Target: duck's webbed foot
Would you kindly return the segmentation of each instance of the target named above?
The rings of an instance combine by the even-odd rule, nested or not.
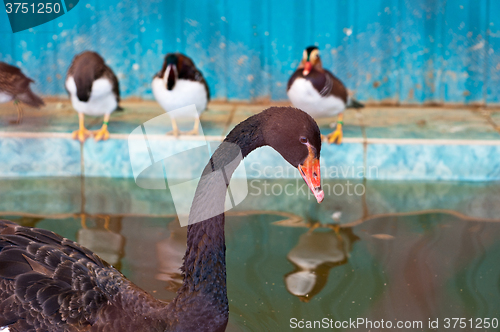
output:
[[[94,140],[97,141],[101,141],[108,140],[110,135],[109,131],[107,130],[107,126],[103,125],[101,129],[97,131],[94,132]]]
[[[336,129],[326,137],[329,144],[335,143],[337,144],[341,144],[343,139],[343,113],[340,113],[338,116]]]
[[[92,135],[92,132],[91,132],[84,127],[74,131],[72,134],[72,138],[76,140],[78,140],[82,143],[85,142],[86,139]]]
[[[334,132],[330,133],[327,137],[327,142],[330,144],[335,143],[337,144],[341,144],[343,139],[343,134],[342,125],[338,124],[337,128]]]

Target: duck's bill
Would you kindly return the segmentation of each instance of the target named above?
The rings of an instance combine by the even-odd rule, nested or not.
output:
[[[316,198],[318,203],[322,202],[324,198],[324,193],[321,187],[320,164],[319,159],[310,154],[309,156],[303,164],[298,166],[298,170],[306,183]]]
[[[312,68],[312,66],[311,62],[307,61],[304,66],[303,72],[303,76],[307,76],[310,72]]]

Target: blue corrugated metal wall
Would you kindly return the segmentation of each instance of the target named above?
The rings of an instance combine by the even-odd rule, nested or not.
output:
[[[500,1],[493,0],[284,0],[147,1],[81,0],[74,10],[53,21],[27,31],[12,34],[5,12],[0,11],[0,59],[18,65],[38,81],[37,90],[47,95],[64,95],[63,81],[72,56],[88,48],[100,52],[119,76],[123,96],[151,98],[150,79],[160,69],[165,52],[180,51],[190,55],[202,70],[211,88],[213,97],[247,100],[263,97],[286,99],[286,82],[298,64],[304,47],[314,43],[321,48],[324,66],[338,75],[358,99],[365,101],[413,103],[432,102],[467,103],[499,103],[500,95]]]

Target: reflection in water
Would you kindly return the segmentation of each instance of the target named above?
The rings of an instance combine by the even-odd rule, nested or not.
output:
[[[481,318],[488,317],[500,318],[500,223],[464,220],[454,215],[438,213],[397,216],[385,216],[360,223],[351,228],[342,227],[336,230],[333,225],[307,230],[308,225],[297,220],[280,223],[275,222],[286,218],[271,211],[253,215],[228,216],[226,227],[228,275],[228,293],[230,304],[230,326],[239,331],[289,331],[291,316],[317,321],[325,317],[340,321],[361,318],[372,320],[417,320],[425,323],[430,319],[439,318],[440,323],[447,317]],[[113,262],[119,259],[122,272],[132,281],[159,299],[166,300],[173,298],[175,289],[181,280],[179,268],[185,251],[186,232],[173,217],[115,217],[89,216],[83,230],[79,219],[70,217],[59,219],[12,216],[6,218],[27,226],[34,226],[54,231],[72,240],[76,240]],[[169,291],[165,291],[165,282],[169,283]],[[363,327],[354,331],[369,331]]]
[[[186,251],[187,235],[187,227],[181,227],[178,219],[176,218],[167,225],[169,233],[168,237],[156,243],[156,255],[158,259],[158,271],[155,276],[156,279],[167,282],[166,289],[175,293],[182,284],[183,278],[180,268],[183,262],[183,258]],[[286,224],[295,224],[302,221],[301,217],[288,213],[273,211],[231,211],[225,213],[231,223],[232,218],[248,217],[256,214],[256,218],[262,215],[272,215],[285,218],[279,221]]]
[[[76,232],[76,236],[75,241],[94,252],[102,259],[119,270],[121,265],[121,260],[124,256],[125,237],[120,234],[121,230],[121,224],[123,217],[119,216],[99,215],[77,214],[74,219],[61,219],[60,222],[66,223],[70,221],[79,221],[81,227]],[[21,216],[10,216],[5,217],[0,217],[0,219],[5,219],[14,221],[20,225],[26,227],[40,227],[39,223],[48,222],[52,222],[51,218],[47,217]],[[49,229],[51,230],[61,235],[61,229]],[[69,238],[74,239],[71,235]]]
[[[168,229],[170,232],[170,236],[162,241],[157,242],[156,246],[157,256],[159,258],[158,263],[158,272],[155,279],[165,281],[168,283],[167,290],[174,292],[182,285],[183,278],[180,269],[182,265],[184,255],[186,251],[187,235],[187,227],[181,227],[178,220],[174,220],[168,224]]]
[[[44,219],[40,217],[22,216],[15,220],[16,223],[25,227],[36,227],[37,223]],[[0,218],[1,219],[9,219],[7,218]]]
[[[120,261],[124,254],[124,247],[125,241],[124,237],[120,234],[122,217],[100,216],[90,220],[82,217],[81,223],[82,227],[78,231],[76,235],[76,239],[78,243],[94,252],[102,259],[116,268],[120,269]],[[93,224],[90,228],[89,226],[93,220]]]
[[[335,225],[330,224],[321,226],[327,229],[327,231],[316,230],[313,228],[301,235],[297,244],[287,255],[288,260],[295,265],[295,270],[285,275],[285,283],[288,291],[299,298],[302,302],[308,302],[324,288],[327,282],[330,269],[337,266],[347,263],[353,243],[360,239],[354,235],[351,228],[340,228]]]

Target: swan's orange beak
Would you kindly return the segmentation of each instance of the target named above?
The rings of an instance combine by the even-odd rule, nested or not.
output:
[[[315,157],[313,152],[309,148],[309,154],[304,163],[298,166],[298,169],[301,175],[319,203],[323,201],[324,197],[324,193],[321,187],[320,164],[319,159]]]
[[[309,74],[312,68],[312,66],[311,62],[307,61],[304,66],[303,75],[306,76]]]

